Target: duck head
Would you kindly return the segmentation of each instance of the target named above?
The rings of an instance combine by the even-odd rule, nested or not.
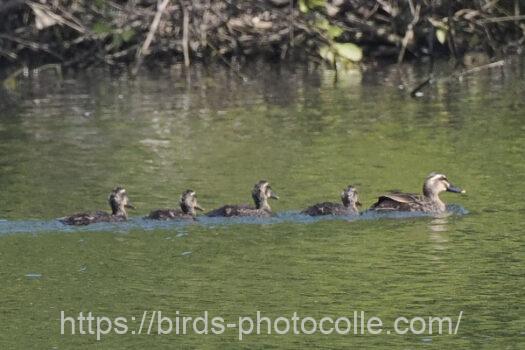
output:
[[[112,214],[115,215],[123,216],[127,218],[126,208],[135,209],[135,207],[130,203],[129,198],[125,189],[119,186],[114,188],[110,194],[108,200],[110,206],[112,210]]]
[[[426,179],[423,186],[423,193],[425,197],[432,198],[436,198],[442,192],[446,191],[456,193],[466,193],[466,191],[450,183],[446,175],[437,173],[430,173]]]
[[[268,203],[268,198],[276,199],[280,199],[273,191],[268,181],[262,180],[255,184],[252,193],[252,197],[255,203],[256,208],[271,211],[271,209]]]
[[[348,208],[352,208],[356,211],[358,210],[356,206],[361,206],[361,204],[358,199],[358,193],[356,188],[351,185],[348,186],[348,187],[341,192],[341,199],[344,206]]]
[[[203,211],[204,209],[199,205],[197,201],[196,192],[190,189],[189,189],[184,192],[183,193],[180,198],[180,206],[182,211],[186,214],[193,215],[191,216],[196,216],[196,210]]]

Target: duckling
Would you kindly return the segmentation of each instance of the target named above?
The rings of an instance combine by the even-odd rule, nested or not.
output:
[[[262,180],[254,185],[252,192],[252,197],[255,203],[255,208],[247,205],[226,205],[220,208],[214,210],[206,214],[209,217],[222,217],[245,216],[253,216],[268,217],[272,215],[271,207],[268,203],[268,198],[276,199],[280,199],[273,191],[268,181]]]
[[[135,207],[129,203],[129,199],[125,189],[121,187],[116,187],[111,192],[108,198],[109,204],[112,210],[112,214],[101,211],[80,213],[60,219],[63,224],[70,225],[87,225],[99,222],[111,222],[126,221],[128,217],[127,215],[126,208],[135,209]]]
[[[203,211],[204,209],[197,204],[197,199],[195,191],[188,189],[181,194],[180,201],[180,209],[160,209],[152,211],[145,219],[164,220],[168,220],[187,219],[196,220],[196,210]]]
[[[358,200],[358,193],[354,186],[349,185],[348,187],[341,192],[341,196],[342,204],[330,202],[325,202],[316,204],[302,211],[302,214],[313,216],[334,215],[354,215],[359,214],[357,206],[361,206],[361,204]]]
[[[446,211],[446,204],[439,198],[439,194],[444,191],[456,193],[466,193],[466,191],[451,184],[446,175],[432,172],[427,177],[423,183],[423,195],[396,192],[380,196],[377,202],[369,209],[375,211],[394,211],[423,212],[442,213]]]

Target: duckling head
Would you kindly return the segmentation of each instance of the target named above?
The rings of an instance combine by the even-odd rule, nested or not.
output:
[[[424,196],[432,198],[437,197],[439,193],[446,191],[456,193],[466,193],[466,191],[450,183],[446,175],[438,173],[434,173],[429,174],[426,179],[423,186],[423,192]]]
[[[203,211],[204,209],[199,205],[197,201],[196,192],[190,189],[184,191],[181,196],[180,199],[180,206],[182,211],[186,214],[193,215],[191,216],[196,216],[196,210]]]
[[[130,203],[128,195],[126,190],[122,187],[118,186],[112,190],[108,198],[109,204],[112,210],[112,215],[121,215],[127,217],[126,208],[135,209],[135,207]]]
[[[361,204],[358,199],[358,192],[356,188],[351,185],[348,186],[348,187],[341,192],[341,199],[344,206],[348,208],[352,208],[356,210],[357,212],[357,206],[361,206]]]
[[[255,203],[256,209],[264,209],[270,211],[272,211],[268,203],[268,198],[276,199],[278,200],[279,198],[275,192],[273,192],[269,182],[265,180],[262,180],[254,185],[252,192],[252,197]]]

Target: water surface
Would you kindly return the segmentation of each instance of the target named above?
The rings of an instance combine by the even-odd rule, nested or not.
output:
[[[408,66],[354,71],[334,79],[333,71],[302,66],[281,68],[257,64],[242,72],[249,78],[245,81],[226,69],[197,68],[187,75],[180,67],[145,74],[132,81],[126,74],[98,71],[57,74],[47,72],[20,80],[14,90],[2,91],[0,115],[0,259],[1,267],[0,342],[4,348],[79,348],[95,346],[94,336],[60,336],[60,309],[70,314],[91,311],[97,315],[140,317],[144,310],[159,310],[173,317],[177,311],[198,317],[204,310],[231,320],[260,311],[269,317],[290,316],[293,312],[314,317],[351,315],[357,309],[389,322],[399,316],[454,316],[464,312],[458,335],[368,335],[364,336],[274,335],[249,336],[240,343],[234,330],[223,335],[150,336],[108,335],[96,344],[102,348],[337,348],[522,348],[524,340],[524,255],[525,115],[523,62],[512,62],[501,68],[484,71],[460,81],[443,81],[429,88],[421,98],[412,99],[407,91],[425,78],[423,68]],[[318,201],[338,201],[340,191],[349,184],[357,185],[366,208],[385,190],[420,191],[423,178],[432,171],[444,172],[454,183],[467,189],[467,195],[442,194],[443,199],[461,209],[452,216],[315,220],[296,215],[301,209]],[[141,218],[152,209],[177,206],[179,194],[188,187],[197,191],[201,205],[210,210],[226,203],[249,203],[251,187],[260,179],[268,179],[282,200],[271,203],[278,216],[269,220],[207,221],[195,224],[146,223]],[[117,184],[125,186],[137,209],[129,223],[73,228],[63,226],[54,219],[80,210],[105,209],[108,192]]]

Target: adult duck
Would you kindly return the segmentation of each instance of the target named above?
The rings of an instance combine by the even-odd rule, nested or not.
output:
[[[395,192],[383,195],[379,197],[377,202],[369,210],[378,211],[397,211],[418,212],[441,213],[446,212],[446,204],[439,198],[439,194],[445,191],[455,193],[466,193],[466,191],[452,184],[448,179],[446,175],[433,172],[427,176],[424,182],[422,195],[407,193]]]

